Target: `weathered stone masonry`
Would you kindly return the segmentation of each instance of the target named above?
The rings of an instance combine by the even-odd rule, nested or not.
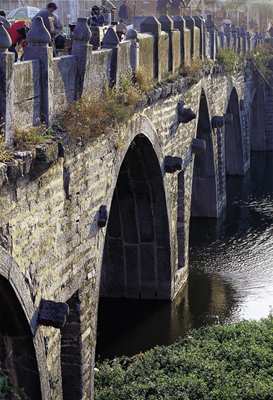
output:
[[[150,92],[145,106],[138,111],[127,126],[121,126],[95,139],[83,141],[64,134],[61,145],[54,141],[31,152],[20,153],[15,163],[0,164],[1,193],[0,198],[1,219],[0,224],[0,308],[5,307],[11,292],[19,304],[9,303],[8,314],[2,315],[0,335],[8,334],[10,347],[16,348],[17,338],[22,338],[18,356],[32,355],[32,371],[39,370],[39,376],[26,377],[19,367],[13,371],[22,387],[29,379],[36,387],[37,399],[91,399],[93,394],[93,377],[98,303],[99,295],[173,299],[183,286],[187,278],[188,262],[188,238],[191,209],[198,216],[218,217],[224,209],[226,201],[225,186],[226,167],[234,162],[238,167],[235,174],[244,174],[249,168],[250,140],[249,136],[250,106],[255,89],[251,77],[241,73],[229,79],[219,71],[208,70],[196,82],[191,78],[182,78]],[[29,98],[22,107],[26,125],[40,113],[40,98],[55,99],[53,105],[42,105],[53,113],[59,111],[56,99],[78,98],[84,88],[87,92],[102,73],[91,79],[91,68],[100,59],[106,72],[112,61],[113,52],[117,63],[126,60],[126,65],[131,66],[130,41],[113,44],[108,42],[108,47],[93,53],[86,43],[81,42],[75,51],[78,55],[54,60],[47,73],[55,74],[53,95],[47,87],[47,94],[41,95],[41,86],[31,78],[40,61],[28,61],[14,66],[15,75],[24,69],[31,71],[26,85],[33,88],[37,86],[37,97]],[[41,309],[43,301],[55,301],[57,313],[59,303],[68,303],[70,312],[62,329],[41,324]],[[159,35],[160,23],[156,21],[157,34],[143,33],[139,44],[151,43],[159,59],[169,53],[170,40],[167,31]],[[183,100],[183,110],[189,109],[197,116],[186,123],[181,121],[177,104]],[[154,68],[163,78],[174,65],[161,63]],[[12,112],[15,121],[19,103],[15,102]],[[1,336],[1,358],[7,351]],[[159,47],[160,39],[153,41],[154,37],[163,37],[164,47]],[[120,76],[120,66],[115,68],[116,82]],[[81,76],[81,67],[84,59],[85,72]],[[29,52],[33,55],[35,46],[30,45]],[[194,31],[197,36],[200,30],[193,25]],[[47,51],[40,56],[51,58]],[[62,71],[62,63],[67,65],[67,70]],[[192,37],[185,28],[185,37]],[[56,318],[53,307],[51,318]],[[69,71],[67,82],[65,71]],[[100,213],[106,209],[107,215]]]

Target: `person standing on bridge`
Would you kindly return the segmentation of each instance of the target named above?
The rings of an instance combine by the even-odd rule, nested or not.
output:
[[[46,28],[49,32],[52,38],[52,39],[62,31],[62,24],[59,17],[55,14],[54,15],[54,11],[58,8],[56,4],[57,3],[51,2],[47,4],[47,8],[42,10],[36,14],[36,15],[34,19],[39,16],[42,17],[44,24]]]
[[[225,24],[224,21],[220,29],[221,32],[225,33],[226,22]]]
[[[119,11],[119,18],[125,20],[123,21],[127,21],[128,17],[128,13],[127,8],[128,3],[127,0],[124,0],[122,5],[120,6]]]

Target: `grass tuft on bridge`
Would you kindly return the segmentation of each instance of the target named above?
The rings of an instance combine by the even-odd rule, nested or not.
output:
[[[95,374],[95,400],[103,399],[104,400],[152,399],[215,400],[224,399],[259,400],[273,399],[273,315],[259,321],[245,321],[239,322],[234,325],[218,325],[204,327],[198,330],[193,330],[187,338],[178,341],[172,345],[157,347],[146,352],[130,358],[126,357],[118,358],[113,361],[107,361],[97,365],[99,370]]]

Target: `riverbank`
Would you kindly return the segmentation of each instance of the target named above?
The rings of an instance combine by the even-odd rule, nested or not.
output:
[[[117,400],[166,399],[200,400],[204,399],[213,400],[225,399],[258,400],[268,400],[273,399],[273,316],[271,315],[266,319],[258,321],[244,321],[231,325],[214,325],[191,331],[187,338],[181,339],[172,345],[156,347],[142,354],[137,355],[131,358],[126,357],[118,358],[112,361],[107,361],[97,365],[98,369],[95,374],[95,400]]]

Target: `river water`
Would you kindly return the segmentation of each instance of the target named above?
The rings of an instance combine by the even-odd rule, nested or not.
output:
[[[97,355],[101,359],[124,355],[132,356],[157,345],[169,344],[184,336],[190,328],[197,328],[206,324],[230,323],[244,319],[259,319],[268,316],[273,305],[273,152],[251,152],[251,170],[243,177],[227,177],[227,207],[220,219],[191,219],[190,232],[190,266],[188,284],[174,302],[115,299],[101,299],[99,307],[97,347]]]

